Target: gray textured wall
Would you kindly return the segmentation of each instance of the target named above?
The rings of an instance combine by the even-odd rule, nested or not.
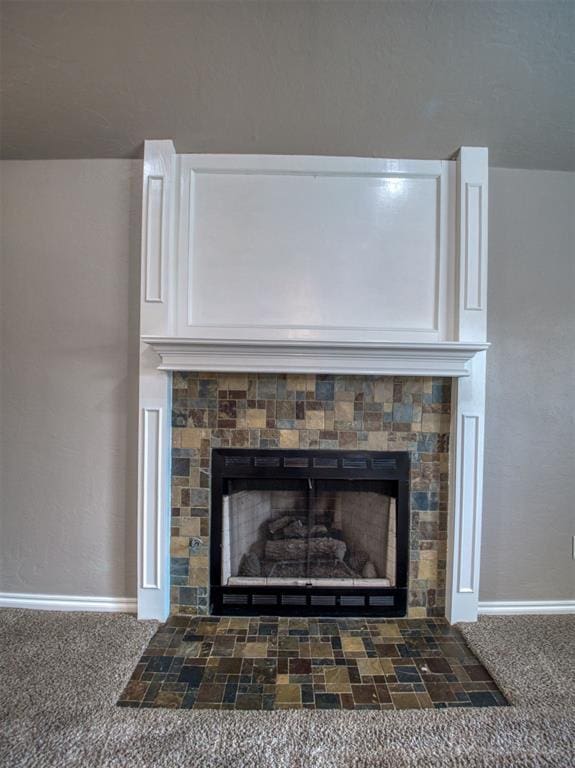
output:
[[[481,600],[553,599],[575,599],[575,561],[571,557],[572,537],[575,533],[575,412],[573,396],[575,377],[575,173],[491,169],[490,178],[488,337],[493,345],[488,354],[484,518],[482,550]]]
[[[2,309],[2,477],[0,561],[0,591],[103,596],[135,595],[136,528],[134,488],[135,445],[127,436],[136,432],[138,375],[136,314],[138,301],[140,190],[141,162],[127,160],[2,162],[2,280],[0,305]]]
[[[135,517],[133,491],[134,468],[129,461],[128,433],[135,428],[132,409],[136,401],[136,338],[138,235],[140,162],[106,161],[3,162],[1,168],[4,185],[2,257],[2,396],[4,465],[0,554],[0,591],[129,596],[135,595]],[[574,174],[494,169],[491,173],[489,335],[494,344],[489,353],[484,527],[481,599],[575,599],[575,563],[570,556],[570,536],[575,533],[575,459],[573,446],[574,318]]]
[[[575,29],[575,3],[571,0],[364,0],[360,2],[329,0],[157,0],[153,2],[82,0],[20,0],[2,3],[0,62],[3,75],[1,124],[3,158],[135,157],[145,139],[174,138],[178,152],[272,153],[447,158],[462,145],[489,146],[493,166],[575,170],[575,63],[572,52]]]

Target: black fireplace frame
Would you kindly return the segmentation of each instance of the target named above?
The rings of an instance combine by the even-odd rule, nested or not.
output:
[[[407,603],[409,556],[409,522],[410,518],[409,495],[410,458],[409,452],[380,452],[364,451],[213,448],[212,453],[211,484],[210,563],[210,611],[211,615],[358,616],[400,617],[406,615]],[[255,477],[269,481],[281,479],[354,480],[369,480],[390,481],[391,496],[396,483],[396,581],[394,587],[375,587],[255,586],[229,586],[221,584],[222,546],[221,538],[223,499],[228,481]]]

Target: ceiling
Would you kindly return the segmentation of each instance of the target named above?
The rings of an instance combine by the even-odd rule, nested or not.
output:
[[[460,145],[488,145],[492,166],[575,170],[575,74],[573,48],[575,37],[575,2],[495,0],[340,2],[333,0],[234,2],[98,0],[2,2],[1,103],[2,158],[138,157],[145,138],[173,138],[178,152],[314,154],[402,157],[450,157]]]

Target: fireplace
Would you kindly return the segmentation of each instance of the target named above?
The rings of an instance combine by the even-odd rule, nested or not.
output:
[[[231,571],[212,583],[211,449],[408,451],[410,456],[408,616],[412,618],[447,615],[450,621],[476,621],[479,592],[487,316],[488,164],[485,148],[461,148],[456,160],[395,160],[357,158],[177,155],[171,141],[146,142],[142,201],[138,501],[138,616],[165,620],[169,612],[208,615],[214,601],[211,588],[238,589]],[[321,579],[286,568],[289,575],[256,578]],[[397,500],[390,492],[374,491],[390,509]],[[378,579],[390,579],[386,568],[371,561]],[[295,527],[310,529],[305,516],[292,515]],[[238,494],[228,491],[228,505],[241,503]]]
[[[409,523],[409,452],[350,452],[334,450],[262,450],[217,448],[212,450],[212,502],[210,572],[210,613],[249,615],[354,615],[402,616],[406,614]]]

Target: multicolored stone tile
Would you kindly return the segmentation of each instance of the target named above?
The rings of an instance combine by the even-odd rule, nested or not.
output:
[[[451,382],[442,378],[248,374],[175,373],[173,379],[172,444],[171,597],[172,614],[205,615],[209,613],[209,586],[208,569],[210,502],[210,469],[212,448],[220,447],[345,449],[350,450],[407,450],[411,452],[411,525],[410,530],[409,617],[444,616],[445,592]]]
[[[118,702],[120,706],[144,708],[153,707],[232,710],[317,709],[390,710],[394,709],[505,706],[507,702],[488,673],[465,644],[459,632],[444,620],[435,618],[386,621],[367,619],[219,618],[174,616],[159,629],[138,663]]]

